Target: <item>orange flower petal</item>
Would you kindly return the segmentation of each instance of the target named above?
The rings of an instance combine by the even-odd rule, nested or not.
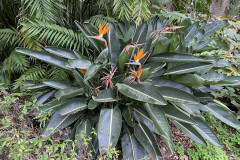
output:
[[[101,24],[99,24],[99,35],[103,34],[103,32]]]
[[[80,69],[81,73],[85,74],[85,73],[88,71],[84,69]]]
[[[140,69],[139,69],[137,77],[140,78],[141,74],[142,74],[142,70],[140,66]]]

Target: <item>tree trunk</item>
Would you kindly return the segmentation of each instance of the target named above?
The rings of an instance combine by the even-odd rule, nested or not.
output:
[[[229,4],[230,0],[212,0],[212,2],[210,6],[211,18],[210,20],[213,20],[217,18],[215,17],[219,17],[224,15],[226,9]]]

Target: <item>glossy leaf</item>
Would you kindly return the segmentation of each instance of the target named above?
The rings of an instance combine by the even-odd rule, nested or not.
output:
[[[186,86],[191,86],[189,87],[195,86],[199,86],[203,85],[205,80],[203,78],[196,74],[184,74],[182,75],[176,75],[172,76],[172,80],[176,81],[177,82]]]
[[[75,114],[76,112],[81,111],[87,109],[87,105],[85,100],[83,99],[76,98],[70,101],[68,101],[64,103],[59,106],[58,105],[57,112],[64,116],[65,115],[71,114]]]
[[[121,52],[120,49],[120,44],[117,32],[115,29],[114,25],[113,24],[109,24],[110,28],[108,32],[108,40],[109,50],[111,58],[111,63],[112,69],[117,65],[118,59]]]
[[[53,80],[46,80],[48,81],[44,81],[43,83],[48,86],[59,90],[59,89],[63,89],[68,88],[73,86],[69,83],[61,81]]]
[[[177,74],[181,74],[186,73],[195,72],[202,69],[208,68],[212,66],[212,64],[208,63],[199,62],[195,63],[189,63],[177,65],[170,68],[166,70],[165,76],[166,75]]]
[[[149,77],[161,69],[167,64],[159,62],[157,63],[149,63],[142,66],[142,74],[140,78],[142,80],[143,80]]]
[[[187,87],[180,84],[169,79],[160,77],[155,77],[157,78],[153,78],[153,80],[152,84],[155,86],[159,87],[163,86],[176,88],[182,90],[191,94],[191,90]]]
[[[70,59],[76,59],[77,57],[72,50],[64,49],[66,48],[55,47],[49,46],[51,47],[45,47],[44,50],[55,55],[65,58]]]
[[[122,115],[127,124],[131,127],[133,127],[133,121],[131,113],[131,108],[129,107],[125,107],[122,111]]]
[[[64,65],[67,63],[67,60],[61,57],[44,52],[34,50],[23,48],[17,48],[16,51],[17,52],[30,56],[31,56],[38,59],[48,63],[64,69],[69,70],[71,70]]]
[[[92,64],[88,69],[84,77],[84,80],[85,82],[92,78],[103,66],[103,65],[98,63],[96,64]]]
[[[143,123],[148,127],[150,131],[155,133],[159,134],[159,133],[153,121],[145,110],[139,107],[135,107],[133,108],[132,109],[132,114],[135,119],[138,123],[142,122]]]
[[[184,103],[193,104],[197,104],[200,102],[191,94],[189,94],[189,93],[176,88],[165,86],[160,86],[162,87],[157,87],[158,90],[161,94],[166,100],[175,102]]]
[[[164,111],[166,116],[171,119],[172,119],[186,123],[194,125],[195,124],[197,123],[191,118],[187,115],[182,112],[174,106],[170,104],[169,104],[165,106],[161,106],[163,110]]]
[[[150,58],[150,61],[159,62],[177,63],[184,63],[201,62],[209,62],[209,60],[205,60],[197,57],[195,56],[183,54],[171,53],[162,53],[155,55]]]
[[[204,106],[203,105],[199,103],[200,104],[191,104],[177,103],[174,102],[174,104],[175,104],[179,107],[186,111],[187,112],[191,115],[198,116],[196,115],[200,115],[200,108]]]
[[[88,109],[92,110],[98,107],[100,103],[95,101],[92,99],[91,99],[88,104]]]
[[[58,99],[67,98],[74,97],[78,95],[82,95],[84,91],[82,88],[76,87],[71,87],[67,88],[60,90],[59,91],[55,93],[55,97]]]
[[[210,112],[210,113],[223,122],[237,129],[240,129],[240,123],[239,121],[233,113],[228,110],[227,110],[221,106],[215,103],[207,103],[209,104],[203,106]]]
[[[111,102],[118,101],[118,99],[116,99],[115,94],[113,89],[107,89],[103,90],[97,97],[94,96],[92,97],[94,101],[99,102]]]
[[[194,127],[199,133],[200,135],[201,133],[201,136],[209,141],[213,144],[220,147],[221,145],[216,135],[209,126],[205,123],[203,119],[199,117],[191,117],[196,121],[197,125],[194,125]]]
[[[147,33],[148,28],[146,23],[143,23],[142,25],[137,28],[133,37],[132,43],[139,44],[140,44],[144,43],[146,39]]]
[[[222,28],[226,25],[228,21],[226,20],[222,20],[224,21],[216,21],[209,24],[205,26],[204,30],[205,32],[204,37],[202,39],[204,40],[209,37],[213,35],[214,33]]]
[[[130,46],[128,47],[130,48],[124,49],[123,49],[119,57],[119,68],[122,72],[125,65],[125,62],[126,64],[129,60],[131,56],[132,55],[133,55],[135,50],[137,49],[135,49],[136,47],[132,45]]]
[[[54,89],[50,91],[46,93],[45,93],[39,97],[35,103],[38,104],[42,104],[48,100],[48,99],[52,97],[57,90]]]
[[[93,38],[88,37],[92,35],[78,22],[76,20],[75,23],[77,26],[86,37],[97,50],[100,51],[101,49],[97,43],[92,39]]]
[[[65,116],[61,116],[60,114],[56,112],[56,113],[53,114],[48,124],[44,130],[43,134],[41,135],[47,136],[47,137],[53,133],[60,129],[62,129],[73,123],[75,121],[82,115],[78,113],[77,113],[73,115],[69,115],[71,114]]]
[[[157,129],[160,134],[159,134],[168,148],[171,153],[173,153],[174,152],[172,139],[171,135],[171,131],[169,126],[168,121],[163,110],[162,110],[161,106],[154,105],[146,103],[144,103],[144,107],[148,113],[155,125]]]
[[[108,59],[109,53],[108,54],[109,51],[107,47],[106,49],[105,49],[102,51],[94,62],[95,63],[103,63]]]
[[[63,99],[61,100],[54,100],[47,103],[42,106],[39,107],[39,108],[42,112],[47,113],[52,110],[55,111],[57,108],[58,107],[62,105],[64,103],[68,101],[70,101],[73,99]]]
[[[143,147],[138,141],[135,137],[134,134],[128,133],[126,133],[121,139],[122,151],[123,155],[123,159],[132,160],[137,160],[142,159],[147,155],[146,151]]]
[[[124,95],[131,98],[136,100],[153,104],[164,105],[166,105],[166,101],[163,99],[162,95],[158,92],[154,86],[149,83],[145,82],[143,82],[140,84],[133,82],[135,83],[129,84],[125,84],[117,83],[118,90]]]
[[[171,122],[183,132],[190,138],[196,142],[203,145],[207,145],[206,144],[204,139],[192,125],[187,123],[175,121],[176,120],[171,120]]]
[[[147,151],[151,156],[152,158],[152,160],[162,160],[162,156],[156,141],[153,135],[149,129],[142,123],[138,124],[134,124],[134,134],[137,139]]]
[[[103,148],[111,148],[115,147],[118,141],[120,135],[122,124],[122,117],[120,109],[117,107],[110,109],[105,108],[101,109],[99,120],[98,133],[97,132],[98,138],[100,151],[104,151]]]
[[[84,58],[80,59],[78,59],[68,60],[68,62],[66,66],[70,68],[74,68],[83,69],[87,70],[92,64],[90,61]]]
[[[83,141],[83,139],[81,137],[82,133],[85,137],[86,138],[88,138],[90,136],[92,129],[92,128],[91,124],[88,118],[83,118],[77,125],[75,133],[76,138],[77,138]]]

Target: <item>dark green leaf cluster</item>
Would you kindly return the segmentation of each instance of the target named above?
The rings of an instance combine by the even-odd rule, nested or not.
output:
[[[142,159],[148,152],[153,159],[162,159],[162,155],[156,142],[153,133],[159,134],[171,153],[173,149],[172,138],[169,125],[169,121],[181,130],[188,136],[196,142],[205,145],[207,140],[216,146],[220,146],[217,136],[206,123],[200,111],[207,111],[225,123],[240,130],[240,123],[233,112],[226,106],[212,96],[211,91],[223,88],[226,85],[238,86],[240,78],[217,73],[217,69],[230,65],[217,57],[207,56],[196,56],[194,53],[207,49],[212,35],[226,24],[226,21],[217,21],[210,24],[196,22],[192,24],[190,20],[186,19],[178,26],[167,26],[167,21],[161,21],[155,18],[138,27],[120,22],[116,25],[111,24],[107,34],[102,37],[92,37],[93,33],[98,32],[97,28],[89,25],[84,26],[77,22],[76,24],[95,49],[94,54],[89,58],[78,52],[54,47],[46,47],[44,52],[21,48],[16,48],[17,52],[34,57],[50,64],[61,68],[72,74],[73,79],[72,83],[54,80],[46,81],[41,84],[27,86],[31,89],[44,90],[36,103],[43,104],[40,109],[44,112],[52,112],[53,115],[45,130],[43,135],[48,136],[60,129],[71,126],[71,138],[78,139],[82,131],[88,136],[91,132],[92,128],[96,128],[97,134],[93,139],[92,146],[89,150],[95,150],[95,156],[106,148],[112,148],[121,143],[124,159]],[[146,54],[137,60],[141,51]],[[52,101],[48,101],[52,96],[56,97]]]

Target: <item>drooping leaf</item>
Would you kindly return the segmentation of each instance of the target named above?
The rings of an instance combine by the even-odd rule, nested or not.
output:
[[[93,39],[89,37],[90,35],[90,34],[79,22],[75,21],[75,23],[77,26],[86,37],[96,49],[100,52],[101,48],[99,46]]]
[[[182,90],[191,94],[191,90],[189,88],[182,85],[169,79],[160,77],[155,77],[157,78],[153,78],[153,80],[152,84],[155,86],[159,87],[164,86],[176,88]]]
[[[82,95],[84,91],[82,88],[76,87],[70,87],[68,88],[62,89],[55,93],[55,96],[58,100],[63,98],[67,98],[74,97],[78,95]]]
[[[136,138],[142,145],[147,151],[151,156],[153,160],[162,160],[162,155],[160,151],[156,141],[153,135],[149,129],[142,123],[138,124],[134,124],[134,134]]]
[[[175,104],[179,107],[186,111],[187,112],[191,115],[198,116],[196,115],[200,115],[200,108],[204,106],[203,105],[199,103],[200,104],[191,104],[177,103],[174,102],[174,104]]]
[[[107,48],[102,51],[94,62],[95,63],[100,63],[98,62],[103,63],[108,59],[109,53],[107,52],[109,52],[108,48]]]
[[[123,154],[123,159],[134,160],[138,160],[143,158],[147,155],[146,151],[143,147],[138,141],[135,137],[134,134],[129,133],[127,132],[121,139],[122,150]]]
[[[68,101],[64,103],[57,107],[57,112],[63,116],[66,115],[70,114],[74,114],[79,111],[81,111],[87,109],[87,105],[85,100],[84,99],[76,98],[74,99],[73,99],[70,101]]]
[[[62,99],[60,100],[54,100],[47,103],[42,106],[39,107],[39,111],[40,110],[45,113],[47,113],[52,110],[55,111],[57,107],[58,107],[64,103],[68,101],[70,101],[73,99]]]
[[[64,49],[66,48],[55,47],[49,46],[51,47],[45,47],[44,50],[55,55],[65,58],[70,59],[76,59],[77,57],[72,50]]]
[[[176,75],[172,76],[172,79],[177,82],[184,85],[192,87],[193,86],[197,86],[197,87],[202,85],[204,84],[204,80],[203,78],[196,74],[184,74],[182,75]]]
[[[84,80],[85,82],[92,78],[103,66],[103,64],[102,64],[96,63],[98,64],[92,64],[88,69],[84,77]]]
[[[158,131],[159,132],[161,137],[171,153],[173,153],[173,144],[171,135],[171,131],[169,126],[168,121],[163,110],[162,110],[161,106],[154,105],[146,103],[144,103],[144,107],[148,113],[155,125]]]
[[[81,59],[74,59],[68,60],[68,62],[66,66],[70,68],[74,68],[83,69],[87,70],[92,64],[90,61],[85,58],[86,57],[81,56]]]
[[[100,103],[95,101],[92,99],[91,99],[88,104],[88,109],[92,110],[99,106]]]
[[[135,119],[138,123],[142,122],[143,123],[148,127],[150,131],[155,133],[159,134],[159,133],[154,123],[148,114],[145,110],[139,107],[136,107],[132,108],[132,114]]]
[[[117,101],[119,100],[115,97],[115,93],[113,89],[107,89],[103,90],[97,97],[94,96],[92,97],[94,101],[99,102],[112,102]]]
[[[187,123],[175,121],[176,120],[171,120],[171,122],[183,132],[190,138],[196,142],[203,145],[207,145],[206,144],[204,139],[192,125]]]
[[[172,52],[168,53],[161,53],[151,57],[150,60],[150,61],[159,62],[177,63],[184,63],[201,62],[210,62],[208,61],[212,62],[210,60],[206,60],[199,58],[195,56],[183,54],[171,53]]]
[[[189,94],[189,93],[176,88],[165,86],[160,86],[162,87],[157,87],[158,90],[161,94],[166,100],[175,102],[184,103],[193,104],[197,104],[200,102],[191,94]]]
[[[46,93],[45,93],[37,99],[36,104],[41,104],[45,102],[54,95],[54,94],[57,90],[54,89],[50,91]]]
[[[71,114],[65,116],[61,116],[60,114],[56,112],[56,113],[53,114],[48,124],[44,130],[43,134],[41,135],[47,136],[47,137],[53,133],[60,129],[62,129],[66,127],[71,124],[78,119],[81,115],[80,113],[77,113],[73,115],[69,115]]]
[[[110,30],[109,28],[108,35],[108,40],[109,50],[111,58],[111,63],[112,69],[117,65],[118,59],[121,52],[120,49],[120,44],[117,32],[115,29],[114,25],[110,24],[109,23]]]
[[[104,151],[103,148],[111,148],[115,147],[118,141],[120,135],[122,124],[122,117],[120,109],[117,107],[113,107],[115,108],[109,109],[105,108],[101,109],[99,120],[98,131],[97,136],[98,134],[98,138],[100,151]]]
[[[227,23],[228,21],[226,20],[222,20],[224,21],[216,21],[209,24],[205,26],[204,30],[205,32],[204,37],[201,39],[204,40],[212,35],[217,31],[224,27]]]
[[[213,65],[210,63],[198,62],[196,63],[189,63],[177,65],[170,68],[166,70],[165,76],[166,75],[177,74],[181,74],[186,73],[195,72],[199,70],[211,67]]]
[[[133,127],[133,121],[131,113],[131,108],[127,106],[128,107],[124,107],[124,109],[122,111],[122,115],[127,124],[131,127]]]
[[[124,95],[133,99],[148,103],[162,105],[166,105],[166,101],[163,99],[162,95],[158,92],[154,86],[147,82],[143,82],[140,84],[134,82],[131,84],[125,84],[117,83],[118,90]]]
[[[149,63],[142,66],[142,73],[140,79],[143,80],[149,77],[161,69],[167,64],[159,62],[157,63]]]
[[[48,81],[44,81],[43,83],[48,86],[59,90],[59,89],[63,89],[68,88],[73,86],[69,83],[61,81],[53,80],[46,80]]]
[[[215,103],[208,103],[207,105],[203,105],[207,110],[217,118],[223,122],[237,129],[240,129],[240,123],[239,121],[233,113],[228,110],[227,110],[221,106]]]
[[[146,39],[147,33],[148,28],[146,23],[143,23],[142,25],[137,28],[134,34],[133,38],[132,43],[139,44],[140,44],[144,43]]]
[[[31,56],[38,59],[48,63],[59,67],[67,70],[71,70],[64,65],[67,63],[67,60],[61,57],[54,55],[52,55],[48,53],[34,50],[23,48],[17,48],[16,51],[17,52],[30,56]]]
[[[201,136],[209,141],[213,144],[217,146],[221,146],[221,145],[216,135],[212,130],[204,121],[201,117],[192,117],[195,121],[197,124],[198,125],[194,125],[194,127],[199,133],[200,135],[201,133]]]
[[[161,106],[163,110],[164,111],[166,116],[171,119],[172,119],[186,123],[194,125],[195,124],[197,123],[191,118],[187,115],[182,112],[174,106],[170,104],[169,104],[165,106]]]

